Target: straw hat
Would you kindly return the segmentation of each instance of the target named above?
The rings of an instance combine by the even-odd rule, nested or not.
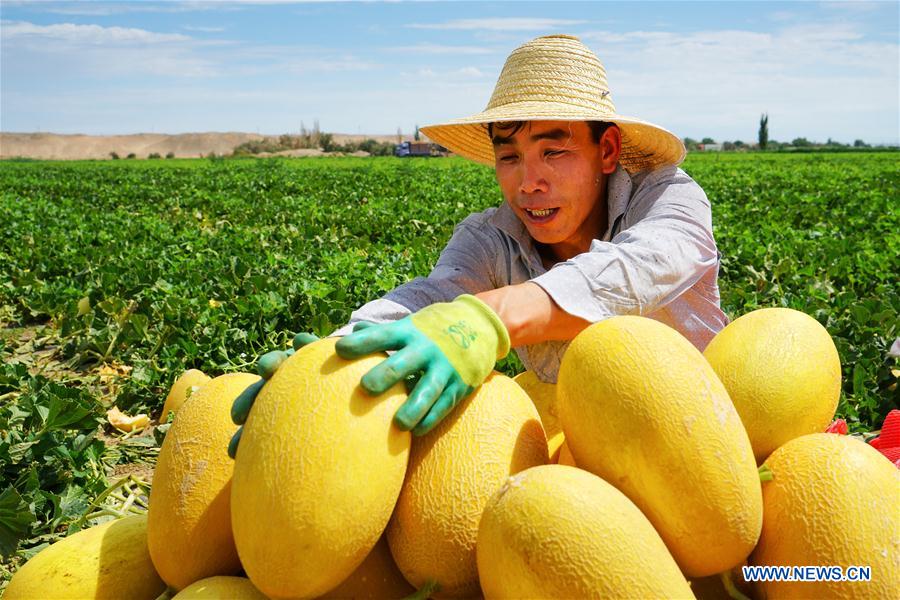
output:
[[[420,128],[426,136],[454,152],[477,162],[492,166],[495,162],[493,147],[487,133],[487,124],[492,122],[546,120],[581,121],[605,121],[617,124],[622,134],[622,148],[619,162],[629,171],[634,172],[662,165],[676,165],[682,163],[686,152],[682,141],[669,131],[643,120],[618,114],[612,101],[604,68],[595,54],[576,37],[567,35],[553,35],[537,38],[519,47],[508,57],[486,109],[470,117]]]

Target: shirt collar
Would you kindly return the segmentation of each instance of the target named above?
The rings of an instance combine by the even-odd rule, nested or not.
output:
[[[618,218],[624,213],[632,194],[633,185],[631,175],[618,163],[616,169],[609,179],[607,190],[608,218],[608,228],[604,235],[602,240],[608,240],[611,233],[610,229]],[[533,246],[533,241],[525,226],[505,200],[489,219],[490,223],[509,235],[519,243],[526,255],[530,257],[538,255]],[[541,264],[539,258],[536,263]]]
[[[604,234],[603,241],[609,241],[611,234],[611,229],[616,221],[620,217],[625,213],[633,192],[633,183],[631,175],[618,163],[617,168],[611,176],[608,182],[607,193],[608,215],[608,223],[607,230]]]

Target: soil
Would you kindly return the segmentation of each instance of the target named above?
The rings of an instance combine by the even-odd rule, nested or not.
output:
[[[100,136],[76,134],[34,133],[10,133],[0,132],[0,159],[19,158],[72,160],[87,159],[111,159],[110,153],[114,152],[123,159],[133,152],[137,158],[143,159],[153,152],[163,157],[170,153],[179,158],[197,158],[207,156],[211,153],[222,155],[230,154],[235,147],[245,142],[278,137],[242,132],[216,132],[169,134],[143,133],[127,135]],[[333,134],[334,141],[339,144],[371,138],[381,142],[397,142],[397,135]],[[292,156],[302,156],[322,154],[321,150],[309,149],[277,154]]]

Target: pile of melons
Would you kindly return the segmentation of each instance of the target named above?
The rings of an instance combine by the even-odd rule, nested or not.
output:
[[[333,339],[323,339],[296,351],[264,386],[249,417],[234,462],[225,453],[236,427],[230,420],[231,402],[258,376],[234,373],[203,381],[178,411],[163,444],[153,480],[149,513],[95,526],[52,545],[21,567],[6,591],[6,599],[62,597],[154,599],[166,592],[176,598],[426,598],[702,598],[725,594],[766,598],[821,597],[900,598],[900,471],[884,456],[859,438],[823,432],[834,417],[841,387],[839,356],[827,331],[811,317],[790,309],[761,309],[735,320],[712,340],[703,354],[669,326],[645,317],[613,317],[585,329],[567,348],[556,385],[542,382],[529,372],[512,379],[496,372],[433,431],[419,439],[394,427],[391,418],[407,397],[402,384],[375,398],[362,391],[358,380],[384,357],[347,361],[336,356]],[[741,565],[869,566],[871,581],[761,582],[751,585],[741,578]]]

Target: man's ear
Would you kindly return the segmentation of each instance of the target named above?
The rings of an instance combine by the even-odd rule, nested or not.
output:
[[[601,172],[607,175],[611,174],[615,171],[621,151],[621,133],[617,125],[613,124],[605,130],[600,139],[599,144],[601,148]]]

